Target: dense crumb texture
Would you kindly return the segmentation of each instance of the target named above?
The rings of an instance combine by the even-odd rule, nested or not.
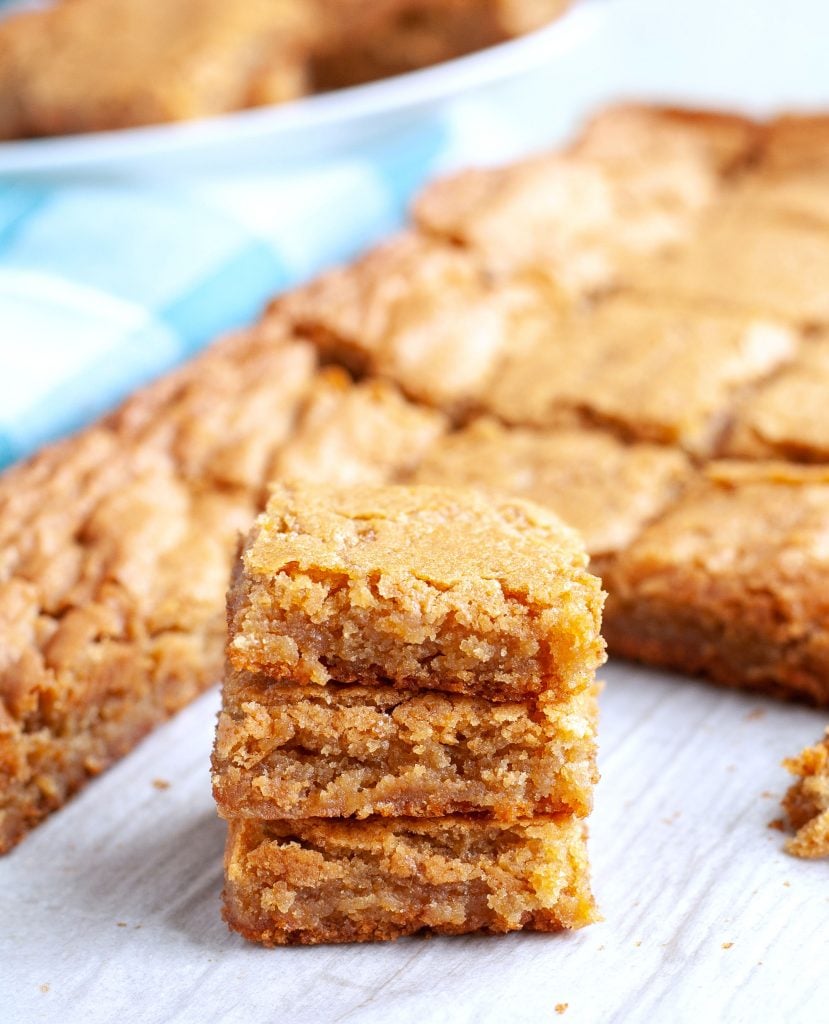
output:
[[[583,823],[568,817],[502,823],[459,817],[428,820],[410,818],[361,821],[276,822],[230,821],[225,861],[224,915],[229,925],[248,939],[270,946],[292,943],[335,943],[393,939],[425,930],[449,935],[480,931],[500,933],[523,929],[550,931],[581,927],[596,918],[589,886]]]
[[[2,128],[6,136],[44,135],[91,131],[195,118],[257,104],[286,100],[306,91],[305,52],[315,30],[308,6],[292,0],[250,0],[232,5],[219,0],[143,0],[139,3],[120,0],[75,0],[19,15],[0,23],[0,70],[15,101],[15,113]]]
[[[430,688],[510,700],[545,691],[565,694],[588,686],[604,651],[599,633],[602,597],[599,581],[585,570],[587,557],[577,535],[552,514],[520,499],[492,499],[473,491],[432,487],[364,487],[333,489],[277,486],[266,510],[249,535],[229,598],[228,656],[234,667],[300,683],[385,681],[402,688]]]
[[[798,777],[798,781],[791,786],[782,802],[796,835],[786,843],[787,852],[802,858],[814,858],[829,857],[829,728],[825,738],[815,746],[807,748],[795,757],[786,760],[784,764],[791,773]]]
[[[235,3],[213,0],[70,0],[9,17],[0,24],[0,138],[91,131],[190,119],[291,99],[313,90],[338,88],[436,63],[509,38],[557,17],[568,4],[563,0],[249,0]]]
[[[829,560],[826,539],[829,534],[829,469],[774,463],[713,463],[699,483],[656,523],[648,528],[614,563],[606,578],[610,593],[604,629],[611,650],[630,658],[708,675],[722,683],[799,696],[824,705],[829,704]]]
[[[456,813],[479,813],[504,819],[561,812],[588,814],[595,782],[595,695],[589,690],[555,705],[540,700],[494,703],[475,697],[426,691],[404,691],[385,686],[346,686],[304,687],[276,684],[264,677],[230,674],[225,682],[213,759],[213,788],[221,815],[230,818],[290,819],[314,817],[439,816]]]
[[[749,395],[737,409],[723,448],[723,454],[745,458],[777,458],[812,463],[829,463],[829,337],[824,336],[804,345],[794,362]]]
[[[626,444],[603,431],[583,429],[536,430],[508,428],[491,419],[477,419],[467,427],[441,438],[431,449],[410,479],[415,483],[475,487],[488,491],[521,496],[546,506],[579,532],[592,559],[613,555],[629,544],[647,523],[654,519],[675,499],[692,473],[689,461],[681,452],[651,444]]]

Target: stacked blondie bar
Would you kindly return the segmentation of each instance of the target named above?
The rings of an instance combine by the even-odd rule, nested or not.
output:
[[[278,485],[244,545],[228,601],[228,662],[213,761],[213,786],[220,812],[228,821],[225,915],[232,928],[267,945],[395,938],[424,929],[446,933],[577,928],[594,917],[587,872],[584,818],[590,810],[595,771],[595,669],[602,660],[600,583],[586,569],[586,554],[575,534],[544,509],[518,499],[489,500],[473,491],[438,487],[366,486],[335,489],[298,485]]]

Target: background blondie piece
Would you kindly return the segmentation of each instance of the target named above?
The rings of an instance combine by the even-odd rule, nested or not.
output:
[[[411,818],[361,822],[316,821],[296,822],[230,821],[225,863],[224,916],[231,927],[249,939],[271,946],[289,943],[349,942],[392,939],[426,929],[452,935],[474,931],[506,932],[523,928],[545,931],[582,927],[596,918],[589,886],[583,822],[572,818],[490,822],[475,818],[452,817],[434,820]]]
[[[792,774],[798,776],[798,781],[790,787],[783,801],[783,805],[796,835],[787,842],[786,847],[788,852],[800,857],[809,858],[829,857],[829,728],[825,738],[815,746],[807,748],[795,757],[786,760],[784,764]]]
[[[756,317],[699,308],[690,313],[680,305],[618,296],[598,304],[595,308],[563,317],[552,332],[519,338],[507,349],[482,402],[489,411],[510,423],[546,426],[580,421],[613,429],[635,439],[678,445],[701,455],[709,451],[722,428],[730,405],[745,386],[765,376],[796,353],[796,334],[783,325]]]
[[[428,66],[477,50],[538,27],[560,15],[569,4],[569,0],[369,0],[317,0],[326,36],[313,53],[312,66],[314,85],[321,90],[357,84]]]
[[[272,479],[304,479],[342,485],[353,483],[383,483],[410,470],[445,431],[449,423],[440,412],[405,401],[394,385],[374,379],[356,386],[343,370],[333,367],[322,370],[312,384],[294,427],[292,435],[281,448],[273,466]]]
[[[506,167],[466,171],[428,186],[414,205],[414,219],[423,230],[471,249],[498,275],[527,271],[544,274],[569,296],[584,296],[624,282],[631,259],[673,248],[688,239],[700,215],[719,196],[723,167],[737,163],[751,142],[739,119],[682,117],[675,112],[638,108],[615,108],[589,126],[570,152],[547,154]]]
[[[16,100],[13,111],[0,126],[6,137],[91,131],[194,118],[297,96],[306,90],[305,52],[316,28],[311,7],[296,0],[246,0],[237,4],[216,0],[144,0],[134,3],[121,0],[75,0],[16,16],[0,24],[0,78]]]
[[[773,211],[753,207],[738,198],[721,204],[701,221],[692,242],[663,259],[646,260],[630,274],[631,287],[638,293],[681,302],[694,309],[716,307],[742,310],[753,316],[782,319],[799,326],[811,327],[829,324],[829,295],[825,283],[829,270],[829,232],[810,223],[775,215]]]
[[[804,343],[794,361],[749,395],[738,407],[723,449],[725,455],[747,458],[781,458],[799,462],[829,463],[829,337]]]
[[[658,522],[648,528],[611,566],[607,578],[610,595],[604,631],[611,650],[628,657],[709,676],[720,682],[829,704],[829,558],[825,539],[829,533],[829,469],[759,462],[712,464],[697,486],[689,490]]]
[[[392,378],[413,398],[456,411],[478,404],[504,353],[524,339],[555,334],[560,310],[551,292],[529,283],[493,285],[478,260],[460,250],[409,232],[375,249],[350,266],[338,268],[274,304],[274,312],[289,319],[298,333],[309,338],[325,355],[341,361],[358,373],[369,372]]]
[[[447,488],[411,487],[333,489],[279,485],[248,538],[228,601],[228,657],[234,668],[303,684],[328,682],[388,683],[401,688],[430,688],[510,700],[547,691],[561,695],[589,686],[604,649],[599,634],[602,595],[598,580],[586,571],[587,557],[577,536],[550,512],[518,499],[490,499],[476,492]]]
[[[556,704],[539,700],[493,703],[477,697],[428,691],[405,691],[382,685],[306,687],[275,683],[265,677],[230,673],[225,680],[213,760],[213,787],[220,814],[229,818],[291,819],[315,817],[436,816],[457,813],[476,813],[503,819],[561,812],[589,814],[595,781],[595,696],[590,689]]]
[[[409,480],[414,483],[465,486],[524,497],[549,508],[580,533],[594,566],[629,544],[642,528],[674,500],[691,474],[690,461],[679,451],[651,444],[626,444],[603,431],[583,429],[535,430],[505,427],[492,419],[482,418],[459,430],[441,437],[432,447]]]

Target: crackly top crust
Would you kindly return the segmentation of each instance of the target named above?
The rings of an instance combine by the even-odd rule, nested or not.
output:
[[[290,320],[298,332],[308,337],[327,354],[336,357],[354,369],[392,377],[413,397],[454,411],[477,402],[504,352],[524,338],[551,333],[559,315],[559,307],[549,291],[527,282],[494,285],[477,260],[468,254],[410,231],[373,250],[352,265],[339,268],[274,304],[271,311]]]
[[[762,385],[738,407],[732,428],[723,447],[724,454],[740,457],[759,458],[784,458],[801,462],[829,463],[829,339],[806,342],[793,362],[771,380]]]
[[[220,635],[219,610],[236,535],[255,514],[262,476],[273,452],[289,430],[293,410],[314,368],[313,352],[306,346],[251,332],[226,340],[184,369],[141,391],[116,413],[77,436],[51,447],[0,476],[0,623],[4,635],[0,659],[0,700],[15,721],[54,721],[85,703],[115,670],[133,673],[163,671],[162,648],[180,643],[184,631],[191,632],[196,647],[211,630]],[[248,405],[236,404],[232,395],[245,388]],[[268,407],[267,430],[262,428],[261,407]],[[219,667],[205,652],[207,672]]]
[[[272,479],[296,479],[336,485],[383,483],[412,469],[447,427],[446,417],[434,410],[407,402],[393,385],[379,380],[368,380],[356,386],[341,368],[331,367],[320,372],[310,387],[291,436],[281,448],[274,462]]]
[[[87,131],[203,116],[258,103],[280,101],[303,91],[304,73],[299,57],[315,30],[309,6],[292,0],[249,0],[231,5],[220,0],[143,0],[135,5],[117,0],[74,0],[43,10],[18,15],[0,24],[0,59],[16,100],[14,119],[3,127],[7,136]]]
[[[477,492],[435,487],[355,487],[348,489],[315,488],[307,485],[277,485],[266,510],[250,532],[229,599],[228,657],[236,670],[259,671],[300,683],[384,679],[396,685],[483,693],[503,699],[560,687],[565,690],[587,686],[602,655],[599,634],[601,592],[598,580],[586,571],[587,556],[577,535],[552,514],[521,499],[488,498]]]
[[[654,518],[674,499],[691,474],[690,464],[681,452],[650,444],[625,444],[603,431],[578,429],[542,430],[507,429],[491,419],[479,419],[460,431],[446,436],[436,443],[411,478],[412,482],[461,486],[469,485],[525,497],[548,507],[579,532],[592,558],[610,555],[629,544],[645,524]]]
[[[806,748],[798,755],[784,761],[785,767],[799,779],[787,792],[782,803],[797,834],[787,842],[786,848],[789,853],[805,858],[829,857],[829,728],[824,739],[814,746]]]
[[[559,320],[554,331],[515,339],[498,367],[482,404],[501,419],[518,424],[551,425],[582,420],[621,431],[631,438],[679,445],[694,453],[706,454],[718,434],[730,405],[743,387],[762,378],[795,354],[797,342],[794,332],[780,323],[735,312],[698,309],[691,313],[680,305],[619,296]]]
[[[670,585],[671,574],[686,567],[708,581],[715,577],[739,588],[763,588],[772,594],[787,591],[787,581],[798,590],[788,592],[788,598],[820,607],[829,597],[811,591],[806,580],[822,579],[829,569],[829,467],[801,466],[775,461],[744,462],[723,460],[707,465],[695,484],[662,518],[646,530],[620,559],[620,571],[629,580],[649,576],[648,590]]]
[[[476,250],[488,267],[500,273],[530,270],[550,276],[565,294],[579,296],[625,281],[631,258],[675,247],[687,239],[701,213],[719,196],[723,170],[744,158],[752,145],[753,133],[745,121],[710,117],[710,128],[703,118],[623,106],[597,118],[568,152],[547,154],[505,167],[467,171],[434,183],[421,194],[414,205],[414,218],[421,228]]]
[[[645,260],[631,275],[631,286],[635,291],[683,302],[697,308],[704,305],[746,310],[750,314],[784,319],[799,326],[814,326],[829,323],[829,290],[824,286],[829,272],[829,233],[809,223],[800,223],[748,205],[738,196],[732,201],[723,203],[700,223],[698,232],[685,247],[659,260]]]

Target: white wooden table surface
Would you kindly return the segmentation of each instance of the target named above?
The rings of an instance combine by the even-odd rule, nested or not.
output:
[[[829,1019],[829,863],[796,861],[783,853],[781,833],[767,828],[788,779],[778,761],[819,736],[825,715],[625,665],[610,665],[604,672],[601,773],[592,828],[595,889],[606,921],[574,935],[408,940],[389,945],[262,950],[229,933],[219,917],[223,831],[211,802],[207,764],[217,697],[213,692],[158,732],[0,863],[0,1019],[6,1024],[97,1022],[203,1024],[214,1022],[321,1024],[337,1021],[488,1022],[557,1020],[556,1004],[568,1004],[562,1019],[571,1022],[820,1022]],[[154,787],[157,778],[171,782],[167,790]]]

